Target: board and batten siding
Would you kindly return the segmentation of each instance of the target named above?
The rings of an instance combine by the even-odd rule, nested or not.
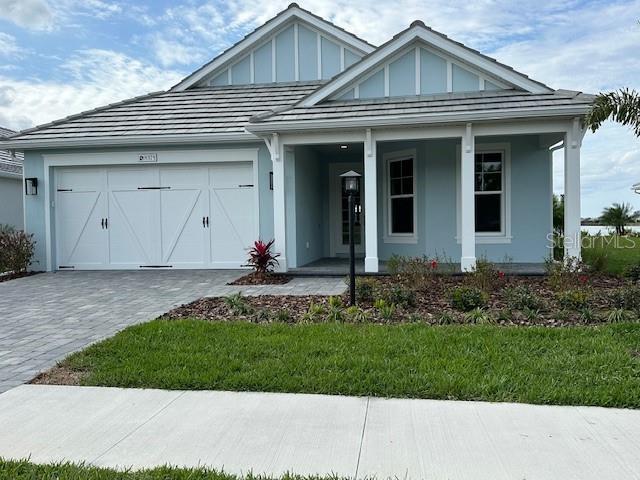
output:
[[[19,229],[23,229],[24,220],[23,213],[23,182],[21,176],[14,177],[4,176],[0,175],[0,225],[9,225],[14,228]]]
[[[383,63],[375,67],[336,94],[330,99],[337,100],[365,99],[419,95],[425,95],[454,92],[469,92],[509,88],[497,80],[489,77],[481,72],[436,52],[423,45],[412,45]]]
[[[211,73],[202,83],[203,85],[216,86],[270,83],[283,83],[297,81],[311,81],[331,78],[361,59],[363,54],[340,42],[323,34],[309,25],[302,22],[295,22],[282,29],[251,50],[220,69]]]

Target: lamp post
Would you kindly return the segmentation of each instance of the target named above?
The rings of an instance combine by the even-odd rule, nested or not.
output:
[[[344,186],[345,192],[348,196],[348,210],[349,232],[349,291],[350,297],[349,302],[350,306],[355,305],[355,242],[354,235],[355,213],[355,200],[354,196],[359,192],[359,178],[361,175],[354,171],[349,171],[340,175],[345,179]]]

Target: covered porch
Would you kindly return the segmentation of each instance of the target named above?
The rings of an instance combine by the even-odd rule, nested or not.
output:
[[[477,258],[486,258],[509,269],[523,273],[541,273],[543,260],[551,254],[553,227],[551,209],[552,183],[552,150],[564,148],[565,192],[565,252],[570,257],[580,257],[580,146],[584,131],[578,117],[559,120],[537,120],[440,126],[274,134],[265,137],[273,161],[275,251],[284,252],[280,259],[280,270],[301,273],[309,272],[341,274],[346,265],[348,238],[346,231],[347,211],[339,175],[349,170],[361,172],[360,219],[355,236],[359,270],[368,273],[385,272],[385,260],[394,254],[408,256],[434,256],[456,265],[457,271],[471,271],[475,266]]]

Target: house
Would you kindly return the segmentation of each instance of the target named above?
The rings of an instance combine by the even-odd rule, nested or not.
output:
[[[22,167],[23,157],[21,153],[13,153],[7,150],[0,149],[0,225],[8,225],[14,228],[23,229],[24,224],[22,178]],[[17,132],[1,127],[0,128],[0,141],[5,139]]]
[[[256,238],[275,239],[282,271],[327,258],[347,255],[347,214],[340,174],[352,169],[363,175],[358,203],[363,214],[355,233],[358,255],[364,257],[365,271],[376,272],[390,255],[441,255],[458,262],[465,271],[473,268],[477,258],[539,264],[551,253],[548,235],[552,230],[552,149],[565,149],[565,233],[576,240],[580,231],[580,149],[584,133],[583,118],[595,97],[574,91],[555,90],[416,21],[378,47],[293,4],[166,92],[153,93],[92,110],[25,131],[11,138],[4,146],[25,152],[25,177],[38,179],[38,194],[25,197],[26,227],[37,239],[37,261],[47,269],[232,268],[244,264],[248,245]],[[569,256],[580,256],[580,243],[568,241],[565,247]]]

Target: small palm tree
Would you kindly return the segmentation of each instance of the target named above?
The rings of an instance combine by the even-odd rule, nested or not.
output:
[[[630,126],[634,131],[635,135],[640,137],[640,94],[634,90],[630,90],[627,88],[612,92],[598,94],[592,107],[586,118],[586,126],[594,132],[601,126],[603,122],[610,118],[619,123]]]
[[[626,225],[635,221],[636,217],[630,204],[622,203],[624,204],[614,203],[613,205],[604,209],[600,219],[605,225],[614,227],[617,235],[626,235]]]

